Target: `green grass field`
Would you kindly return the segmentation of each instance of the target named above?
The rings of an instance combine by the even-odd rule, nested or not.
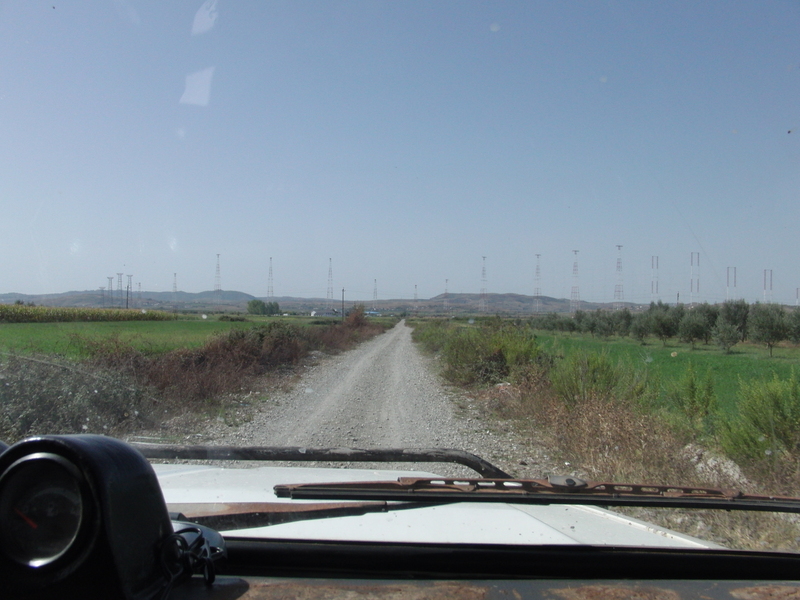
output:
[[[157,322],[93,322],[0,324],[0,349],[25,353],[54,354],[77,359],[80,355],[80,346],[76,338],[100,339],[118,336],[120,340],[127,342],[142,351],[158,353],[180,348],[189,348],[200,347],[213,334],[236,328],[246,328],[254,326],[255,322],[233,322],[195,319]]]
[[[740,379],[746,381],[755,381],[771,379],[775,373],[782,379],[788,378],[794,368],[800,372],[800,348],[789,346],[776,347],[772,359],[765,347],[748,343],[735,345],[731,354],[725,354],[714,345],[699,345],[694,349],[688,345],[672,340],[665,347],[658,339],[648,339],[646,346],[626,338],[612,338],[604,340],[585,335],[536,332],[541,346],[557,355],[564,355],[579,350],[595,352],[607,352],[612,360],[625,361],[647,369],[660,379],[663,387],[684,377],[690,362],[700,379],[711,371],[720,408],[725,411],[735,410]]]
[[[190,316],[171,321],[126,321],[92,322],[30,323],[0,323],[0,351],[58,355],[70,358],[81,358],[79,339],[97,339],[116,337],[139,350],[149,353],[162,353],[181,348],[194,348],[202,346],[212,335],[234,329],[248,328],[278,320],[304,326],[327,323],[338,323],[340,319],[322,319],[310,317],[272,317],[248,315],[246,321],[220,321],[216,315],[204,320],[199,316]],[[390,326],[396,319],[386,318],[374,318],[371,322]]]

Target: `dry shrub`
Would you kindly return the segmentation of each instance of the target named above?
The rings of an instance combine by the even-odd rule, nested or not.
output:
[[[90,433],[117,435],[152,426],[161,406],[145,390],[129,377],[112,370],[102,369],[88,365],[81,365],[59,358],[12,355],[5,355],[0,363],[0,440],[10,443],[35,434]]]

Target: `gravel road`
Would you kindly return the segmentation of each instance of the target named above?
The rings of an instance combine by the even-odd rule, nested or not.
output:
[[[319,355],[303,366],[299,381],[287,392],[273,392],[248,422],[236,428],[217,423],[202,435],[204,443],[256,446],[287,446],[375,448],[453,448],[475,453],[514,474],[522,475],[519,465],[524,463],[526,473],[539,462],[537,449],[521,446],[512,433],[486,424],[476,412],[473,401],[460,390],[445,385],[436,372],[433,359],[421,353],[411,339],[411,329],[402,321],[392,329],[350,351],[333,356]],[[413,465],[413,468],[436,471],[444,475],[464,475],[471,472],[457,466]],[[534,467],[537,477],[543,473]]]

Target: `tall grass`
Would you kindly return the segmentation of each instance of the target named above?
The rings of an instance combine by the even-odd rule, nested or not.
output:
[[[175,319],[173,315],[162,311],[131,309],[101,309],[11,305],[0,304],[0,323],[35,323],[58,322],[95,321],[159,321]]]

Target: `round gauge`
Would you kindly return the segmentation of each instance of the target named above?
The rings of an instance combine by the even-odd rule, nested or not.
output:
[[[74,544],[86,524],[87,504],[84,497],[83,477],[75,466],[63,457],[49,453],[36,453],[22,458],[11,465],[0,477],[0,549],[12,560],[22,565],[35,568],[51,564],[65,554]]]

